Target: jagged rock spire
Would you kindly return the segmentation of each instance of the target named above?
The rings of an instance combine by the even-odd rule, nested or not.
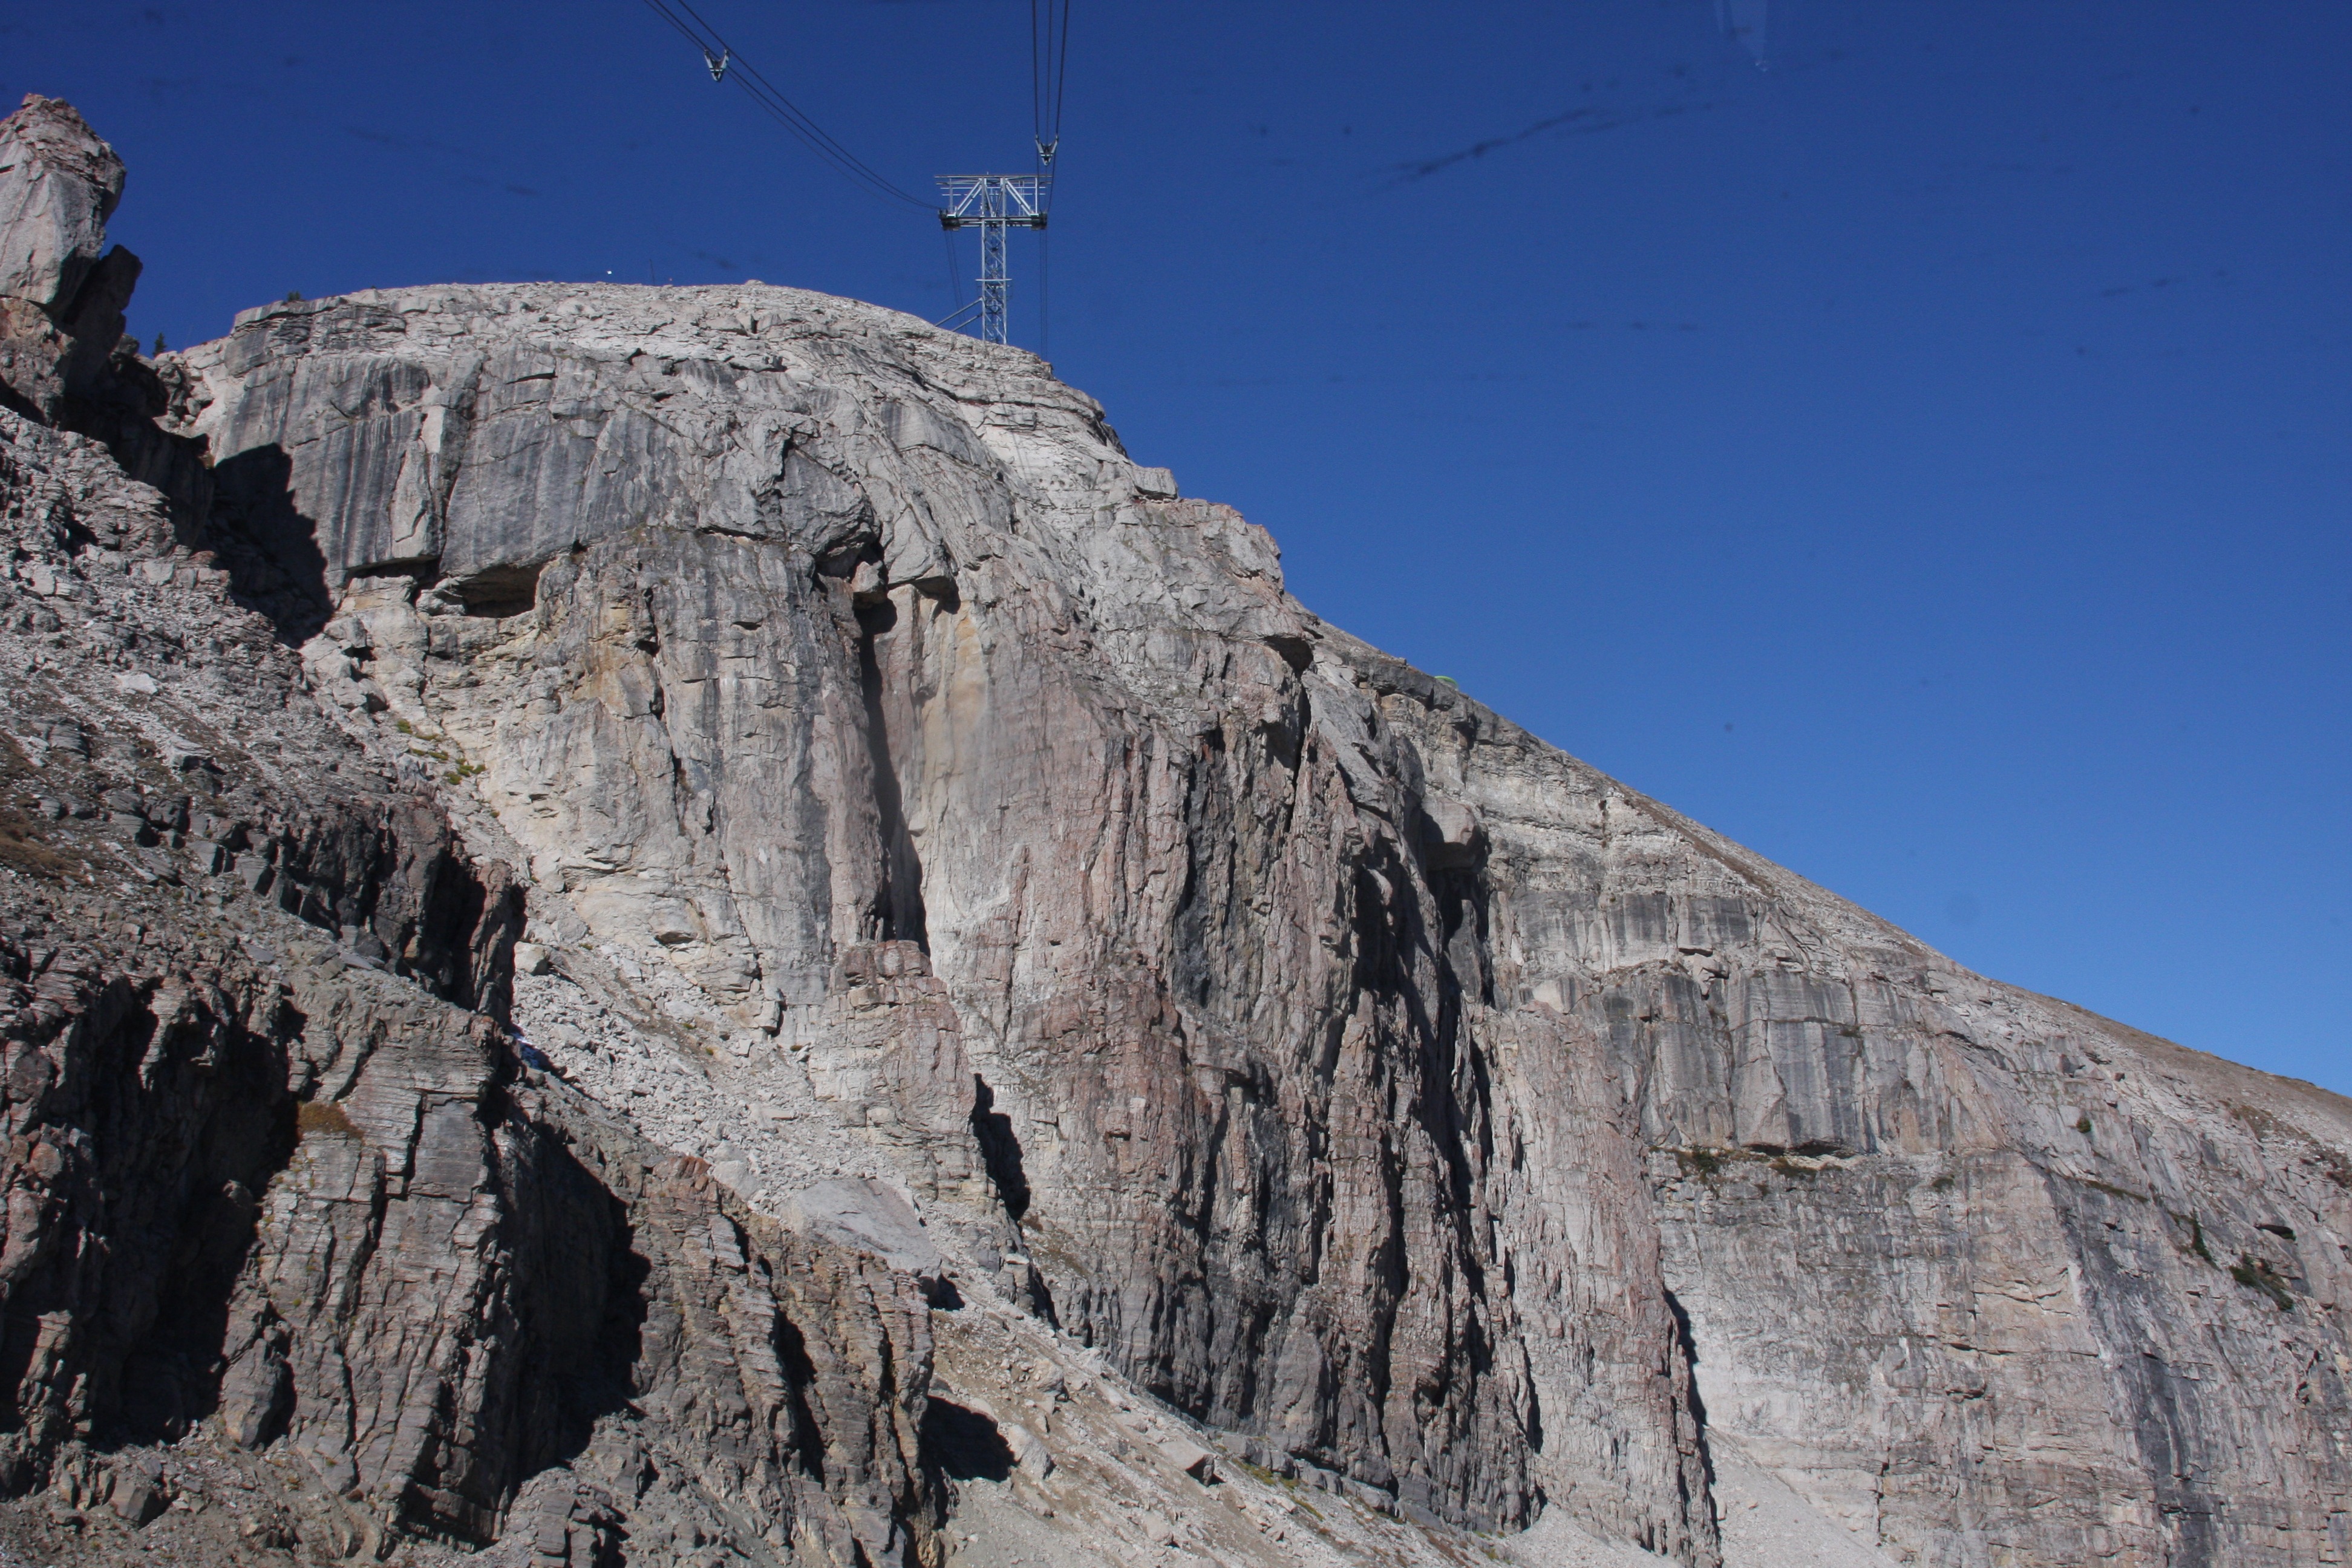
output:
[[[141,268],[136,257],[120,246],[105,250],[105,226],[121,198],[126,178],[123,163],[70,104],[29,93],[17,111],[0,122],[0,404],[57,424],[68,396],[82,395],[100,375],[123,330],[123,314]]]
[[[124,165],[110,145],[99,137],[68,102],[28,93],[18,110],[0,122],[0,293],[57,314],[71,299],[103,253],[106,224],[121,198],[126,177]]]

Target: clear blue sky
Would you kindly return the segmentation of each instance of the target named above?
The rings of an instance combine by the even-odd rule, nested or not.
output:
[[[1900,923],[1965,963],[2193,1045],[2352,1091],[2346,1006],[2352,746],[2352,6],[2326,4],[1584,0],[1570,4],[1076,4],[1053,259],[1052,356],[1066,378],[1103,398],[1133,452],[1276,531],[1296,590],[1318,612],[1440,674],[1585,759]],[[74,100],[131,166],[114,235],[148,261],[132,326],[185,344],[267,298],[453,279],[764,278],[941,316],[952,304],[940,230],[829,173],[634,1],[355,5],[0,3],[0,89]],[[903,185],[1029,158],[1028,9],[1006,0],[885,4],[698,0],[756,65],[859,155]],[[1035,343],[1034,249],[1016,236],[1015,337]]]

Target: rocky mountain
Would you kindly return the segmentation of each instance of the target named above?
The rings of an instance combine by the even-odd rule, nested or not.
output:
[[[1304,609],[1265,532],[1129,459],[1098,406],[1036,361],[883,310],[787,289],[511,285],[376,291],[248,310],[226,340],[149,361],[117,338],[136,262],[101,245],[121,165],[67,106],[36,98],[0,128],[1,501],[14,552],[0,600],[5,1107],[0,1543],[32,1559],[334,1560],[685,1563],[1276,1563],[2319,1564],[2352,1556],[2352,1105],[2000,984],[1603,776]]]

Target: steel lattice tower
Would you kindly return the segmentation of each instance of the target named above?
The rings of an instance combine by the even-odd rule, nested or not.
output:
[[[1018,175],[990,174],[938,176],[944,203],[939,217],[944,229],[976,227],[981,230],[980,336],[983,342],[1006,344],[1009,282],[1006,268],[1005,235],[1008,227],[1020,226],[1042,230],[1047,226],[1046,202],[1051,182],[1049,174]]]

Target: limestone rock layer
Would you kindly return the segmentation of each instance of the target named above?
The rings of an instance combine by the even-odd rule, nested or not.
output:
[[[155,363],[120,355],[111,450],[8,416],[0,468],[19,555],[0,609],[19,811],[8,1154],[12,1485],[141,1499],[144,1472],[105,1458],[133,1440],[208,1441],[315,1476],[285,1533],[391,1552],[434,1542],[578,1561],[924,1561],[979,1551],[1001,1480],[1083,1561],[1411,1552],[1543,1523],[1696,1567],[1751,1562],[1758,1498],[1854,1563],[2313,1564],[2346,1560],[2352,1481],[2352,1105],[1970,974],[1896,930],[1615,783],[1301,607],[1265,532],[1130,460],[1097,405],[1034,360],[881,310],[787,289],[508,285],[373,292],[247,311],[227,339]],[[147,870],[140,907],[202,960],[61,959],[116,855]],[[1282,1521],[1272,1476],[1304,1478],[1365,1516]],[[1213,1550],[1222,1508],[1258,1532]],[[74,812],[103,797],[119,847]],[[104,1240],[114,1273],[66,1266]]]

